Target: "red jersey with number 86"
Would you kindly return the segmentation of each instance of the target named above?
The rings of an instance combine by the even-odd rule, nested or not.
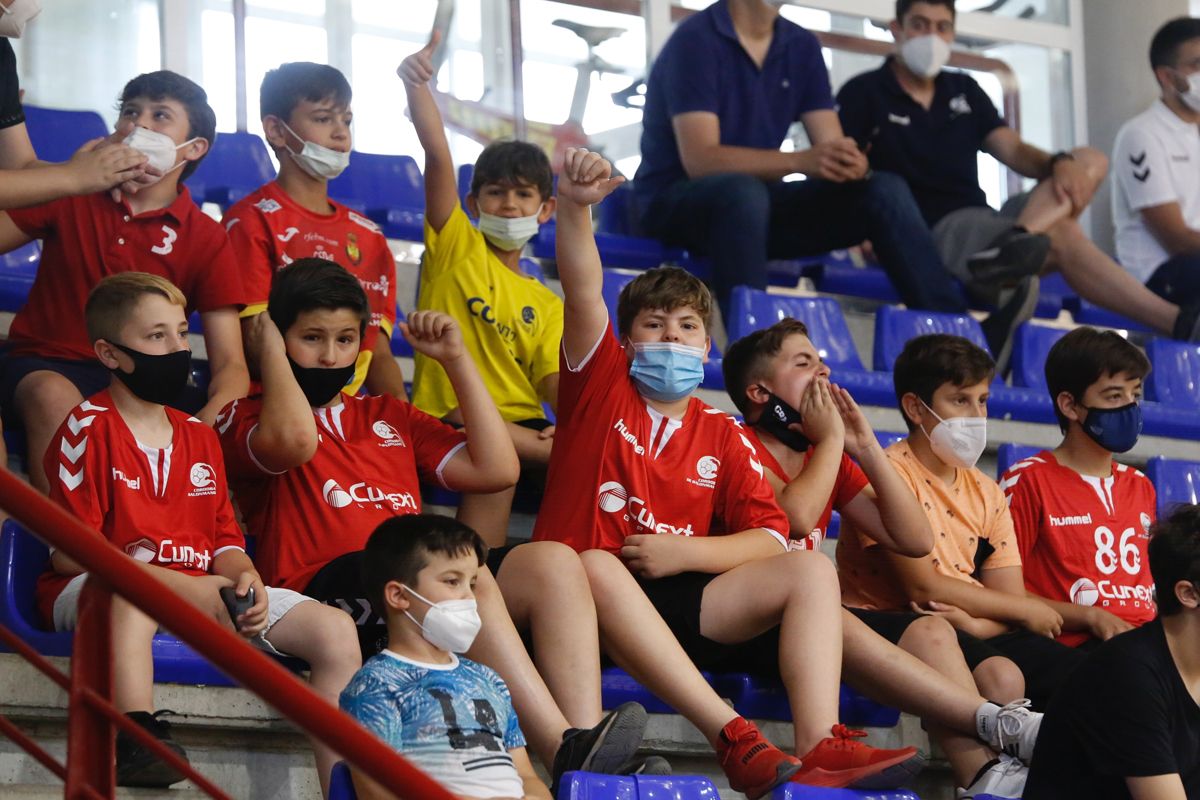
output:
[[[1157,615],[1147,552],[1149,529],[1155,518],[1156,491],[1147,477],[1136,469],[1113,462],[1111,475],[1105,479],[1084,476],[1058,463],[1051,452],[1043,451],[1010,467],[1000,483],[1007,496],[1020,550],[1027,589],[1051,600],[1101,608],[1138,627]],[[1064,632],[1058,639],[1074,647],[1090,638],[1086,632]]]

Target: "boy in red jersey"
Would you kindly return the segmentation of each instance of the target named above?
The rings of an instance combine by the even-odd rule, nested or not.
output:
[[[1059,446],[1012,465],[1000,483],[1006,492],[1024,568],[1024,587],[1055,609],[1063,618],[1061,641],[1071,645],[1102,641],[1153,619],[1156,613],[1147,547],[1156,507],[1155,488],[1142,472],[1114,461],[1113,454],[1131,450],[1141,430],[1141,383],[1151,367],[1143,353],[1116,333],[1081,326],[1058,340],[1048,354],[1045,367],[1048,389],[1064,439]]]
[[[517,479],[517,458],[503,422],[461,340],[455,320],[437,312],[416,312],[401,327],[415,350],[439,361],[450,377],[463,412],[465,431],[458,431],[391,395],[351,397],[340,391],[354,368],[371,307],[357,279],[335,263],[313,258],[298,261],[275,276],[267,312],[252,321],[246,343],[262,375],[262,395],[237,401],[223,411],[218,424],[235,495],[258,542],[257,559],[265,579],[339,606],[356,618],[363,654],[375,655],[386,636],[386,624],[373,612],[364,585],[363,549],[372,530],[387,518],[420,512],[420,481],[437,482],[456,491],[496,491]],[[490,571],[480,573],[477,597],[484,630],[466,655],[497,670],[509,686],[532,748],[557,779],[566,770],[587,768],[605,773],[630,768],[645,722],[644,709],[601,718],[596,614],[579,557],[563,545],[541,543],[516,546],[504,561],[503,571],[512,577],[503,597]],[[530,632],[542,677],[529,659],[516,627]],[[555,603],[536,602],[550,591]]]
[[[787,552],[787,518],[776,505],[755,450],[732,418],[690,396],[700,382],[712,299],[703,284],[680,269],[656,269],[639,276],[623,290],[618,306],[620,344],[612,330],[601,291],[602,271],[591,227],[589,207],[603,200],[620,182],[599,154],[571,149],[559,178],[557,251],[565,308],[558,422],[546,496],[535,529],[534,540],[563,540],[582,553],[609,656],[692,722],[715,747],[732,788],[756,799],[787,780],[836,786],[858,783],[893,785],[904,778],[916,750],[880,751],[861,744],[836,720],[841,657],[841,627],[836,576],[829,561],[815,552]],[[793,710],[796,757],[785,755],[717,697],[696,668],[724,668],[749,661],[781,672]],[[714,517],[730,534],[708,536]]]
[[[89,289],[107,275],[133,270],[162,275],[181,288],[201,317],[212,376],[206,405],[196,415],[210,425],[223,405],[244,394],[249,384],[236,312],[244,300],[234,259],[219,224],[201,212],[181,182],[194,171],[215,138],[215,117],[202,88],[176,73],[162,71],[138,76],[126,85],[121,95],[120,125],[136,125],[125,143],[148,154],[150,163],[163,171],[160,180],[116,201],[106,192],[60,199],[43,205],[0,213],[0,253],[9,251],[36,239],[44,240],[41,263],[27,302],[14,318],[0,380],[0,406],[22,424],[26,433],[31,483],[46,492],[49,478],[39,469],[50,438],[71,408],[109,384],[108,371],[96,362],[84,325],[83,311]]]
[[[375,223],[328,197],[328,183],[348,167],[351,148],[351,88],[342,73],[332,66],[296,61],[266,72],[260,90],[260,105],[265,138],[275,152],[280,167],[277,178],[233,205],[223,220],[240,265],[248,304],[240,314],[244,321],[265,311],[274,274],[300,258],[322,258],[338,263],[356,277],[370,300],[371,313],[353,374],[342,391],[354,396],[364,385],[369,394],[387,394],[406,399],[402,373],[391,352],[390,341],[396,317],[395,261],[386,240]]]
[[[190,373],[184,295],[165,278],[130,271],[103,279],[89,295],[85,320],[98,360],[118,379],[71,411],[57,432],[45,460],[46,473],[54,476],[50,497],[104,535],[174,593],[245,636],[263,650],[295,655],[309,662],[313,687],[333,702],[361,663],[355,647],[355,631],[343,614],[290,590],[266,587],[248,557],[228,496],[220,446],[213,429],[162,402],[178,394]],[[153,714],[153,666],[151,644],[158,624],[127,601],[113,597],[114,699],[116,706],[183,756],[183,750],[171,740],[168,725]],[[79,596],[88,575],[68,557],[55,551],[38,584],[38,603],[44,619],[59,631],[75,627]],[[168,786],[184,777],[122,732],[117,743],[118,785]],[[232,586],[240,598],[253,591],[254,605],[231,622],[218,589]],[[336,755],[314,741],[320,780],[325,787]]]
[[[760,454],[767,478],[791,524],[793,549],[819,549],[834,507],[841,513],[844,525],[866,530],[881,549],[907,557],[922,557],[929,552],[930,526],[921,505],[889,460],[869,423],[845,388],[830,383],[830,374],[801,321],[788,318],[729,345],[723,361],[726,389],[747,420],[746,434]],[[1029,763],[1042,716],[1026,709],[1022,672],[1008,659],[997,655],[969,669],[955,633],[949,622],[934,615],[849,606],[843,617],[844,679],[865,693],[923,718],[931,736],[947,755],[957,782],[969,796],[979,793],[1019,797],[1027,769],[1013,757]],[[983,696],[1006,705],[985,702]]]

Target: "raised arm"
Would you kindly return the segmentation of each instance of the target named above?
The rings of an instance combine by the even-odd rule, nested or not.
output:
[[[558,183],[556,254],[559,276],[564,294],[564,317],[563,346],[569,366],[578,366],[593,348],[608,325],[608,315],[602,294],[603,279],[601,262],[593,233],[590,207],[606,198],[625,178],[611,178],[611,165],[598,154],[582,149],[572,148],[567,150]]]
[[[247,321],[247,348],[260,370],[263,392],[263,403],[257,426],[249,438],[249,449],[255,460],[268,471],[279,473],[304,464],[316,454],[318,435],[313,412],[288,363],[284,340],[268,313],[261,313]]]
[[[428,84],[436,77],[432,57],[441,37],[440,31],[434,30],[428,43],[421,49],[404,59],[397,72],[404,83],[410,116],[425,154],[424,174],[426,201],[425,218],[436,233],[442,230],[458,202],[457,186],[453,163],[441,116]]]
[[[220,412],[228,403],[245,396],[249,389],[249,377],[237,309],[231,306],[201,313],[206,349],[211,369],[211,378],[208,394],[208,401],[196,416],[211,426]]]
[[[803,434],[813,445],[812,455],[799,474],[785,485],[777,485],[768,471],[768,479],[776,490],[776,498],[781,508],[788,517],[790,529],[794,536],[802,538],[813,530],[824,511],[835,488],[844,448],[844,426],[831,397],[829,381],[815,377],[806,388],[800,404]]]

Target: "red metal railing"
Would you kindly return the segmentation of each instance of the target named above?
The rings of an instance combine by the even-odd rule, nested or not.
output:
[[[114,725],[134,736],[190,778],[196,786],[216,798],[228,797],[139,726],[116,710],[111,701],[112,655],[109,625],[112,594],[119,595],[152,618],[309,734],[344,756],[348,762],[401,797],[417,800],[455,800],[454,796],[320,696],[283,667],[186,602],[164,602],[172,590],[137,568],[127,556],[111,546],[105,539],[7,471],[0,468],[0,507],[52,546],[78,562],[90,575],[81,600],[69,678],[1,625],[0,640],[69,693],[67,764],[63,766],[7,719],[0,715],[0,734],[8,737],[65,782],[64,798],[111,798],[115,795]]]

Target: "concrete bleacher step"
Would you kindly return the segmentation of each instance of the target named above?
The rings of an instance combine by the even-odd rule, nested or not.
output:
[[[177,786],[167,790],[157,789],[129,788],[122,787],[117,789],[115,796],[117,800],[155,800],[168,798],[172,800],[200,800],[209,796],[198,789]],[[60,785],[24,784],[22,785],[3,785],[3,794],[4,798],[14,798],[18,800],[61,800],[63,793]]]

